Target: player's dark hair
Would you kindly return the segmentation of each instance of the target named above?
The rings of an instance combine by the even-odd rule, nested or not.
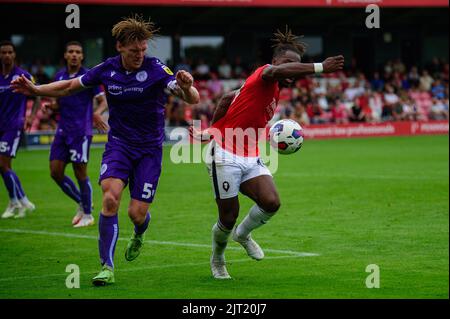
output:
[[[150,19],[146,20],[140,15],[136,14],[132,16],[127,18],[126,18],[114,25],[112,31],[112,36],[116,38],[117,41],[124,45],[126,45],[131,42],[138,41],[148,40],[153,38],[159,30],[154,23]]]
[[[70,41],[66,43],[65,46],[65,52],[67,52],[69,46],[74,45],[81,47],[83,50],[83,48],[82,44],[78,41]]]
[[[13,48],[14,52],[16,52],[16,48],[14,44],[11,41],[7,40],[3,40],[5,41],[0,41],[0,47],[7,46],[11,46]]]
[[[275,43],[271,46],[274,48],[274,57],[278,56],[285,53],[287,51],[292,51],[298,53],[302,57],[306,50],[306,44],[298,40],[300,38],[304,36],[295,36],[286,24],[286,30],[284,33],[279,30],[274,34],[274,38],[271,41]]]

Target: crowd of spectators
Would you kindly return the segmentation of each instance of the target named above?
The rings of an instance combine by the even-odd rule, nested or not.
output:
[[[314,124],[361,122],[449,120],[449,63],[435,58],[423,68],[413,66],[409,68],[399,59],[386,62],[379,70],[367,76],[353,68],[332,74],[306,77],[297,81],[293,87],[281,91],[280,99],[273,121],[284,118],[294,119],[303,125]],[[187,59],[172,67],[175,72],[182,69],[191,72],[197,80],[195,84],[201,96],[200,103],[196,105],[189,105],[174,97],[169,97],[166,109],[166,120],[168,126],[188,126],[196,119],[200,120],[204,128],[209,126],[217,102],[224,93],[239,88],[257,65],[253,66],[244,65],[238,56],[231,64],[226,59],[222,59],[219,64],[213,67],[200,60],[195,63]],[[38,63],[29,68],[40,84],[49,82],[57,68]],[[58,114],[45,114],[38,112],[39,118],[33,126],[34,130],[50,130],[56,127]]]

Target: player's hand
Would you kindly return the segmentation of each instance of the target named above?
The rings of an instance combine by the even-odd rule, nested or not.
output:
[[[11,87],[14,93],[20,93],[25,95],[32,96],[38,95],[38,90],[36,86],[27,78],[22,74],[21,76],[11,82]]]
[[[341,55],[338,56],[330,57],[326,59],[326,60],[322,62],[323,68],[323,72],[326,73],[332,73],[343,69],[344,63],[344,57]]]
[[[190,136],[193,140],[199,141],[202,143],[208,142],[212,139],[212,135],[210,134],[209,134],[208,130],[204,130],[202,131],[198,129],[191,125],[189,128],[189,132]]]
[[[24,125],[24,130],[28,132],[30,131],[34,120],[35,119],[31,116],[30,116],[26,118]]]
[[[109,128],[107,124],[103,120],[102,116],[100,114],[94,113],[93,116],[93,123],[94,127],[98,129],[101,133],[105,133],[107,132]]]
[[[192,75],[188,72],[183,70],[179,70],[176,75],[176,79],[177,83],[182,90],[185,91],[189,90],[193,84],[194,80]]]
[[[58,108],[58,104],[54,101],[51,102],[42,104],[40,109],[44,114],[48,114],[48,113],[51,109],[52,111],[57,109]]]

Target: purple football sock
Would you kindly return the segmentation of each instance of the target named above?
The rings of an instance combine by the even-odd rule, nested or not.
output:
[[[7,189],[9,196],[9,197],[11,201],[17,201],[18,199],[17,189],[15,180],[14,175],[15,175],[12,170],[10,170],[6,172],[1,174],[5,185]]]
[[[100,213],[99,222],[99,241],[98,239],[100,259],[102,266],[106,264],[106,265],[114,269],[114,261],[113,263],[115,249],[119,233],[118,218],[117,214],[111,217],[107,217]]]
[[[25,197],[25,193],[23,189],[20,181],[18,177],[15,173],[15,172],[11,170],[10,173],[11,171],[15,180],[15,184],[17,192],[17,198],[20,200]]]
[[[134,229],[135,233],[139,235],[144,233],[148,227],[151,217],[150,212],[147,212],[146,218],[143,224],[139,225],[135,225]]]
[[[69,177],[65,176],[62,182],[58,184],[65,194],[72,198],[75,202],[80,203],[81,201],[81,196],[80,192],[74,183]]]
[[[89,178],[83,181],[79,180],[78,179],[79,188],[80,186],[81,203],[85,214],[91,214],[92,206],[92,187]]]

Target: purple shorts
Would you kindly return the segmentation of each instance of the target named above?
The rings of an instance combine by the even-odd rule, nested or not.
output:
[[[122,180],[127,185],[129,181],[129,189],[131,198],[140,201],[151,203],[154,197],[161,172],[162,162],[162,148],[146,149],[138,148],[110,138],[105,147],[105,151],[103,155],[99,183],[106,178],[117,178]]]
[[[1,155],[14,158],[16,155],[20,140],[21,132],[20,130],[9,130],[7,131],[0,131],[0,155]]]
[[[50,155],[50,161],[57,160],[62,161],[66,163],[70,162],[75,163],[87,163],[89,159],[89,152],[92,139],[92,136],[67,136],[60,134],[56,134],[53,142],[51,146]]]

